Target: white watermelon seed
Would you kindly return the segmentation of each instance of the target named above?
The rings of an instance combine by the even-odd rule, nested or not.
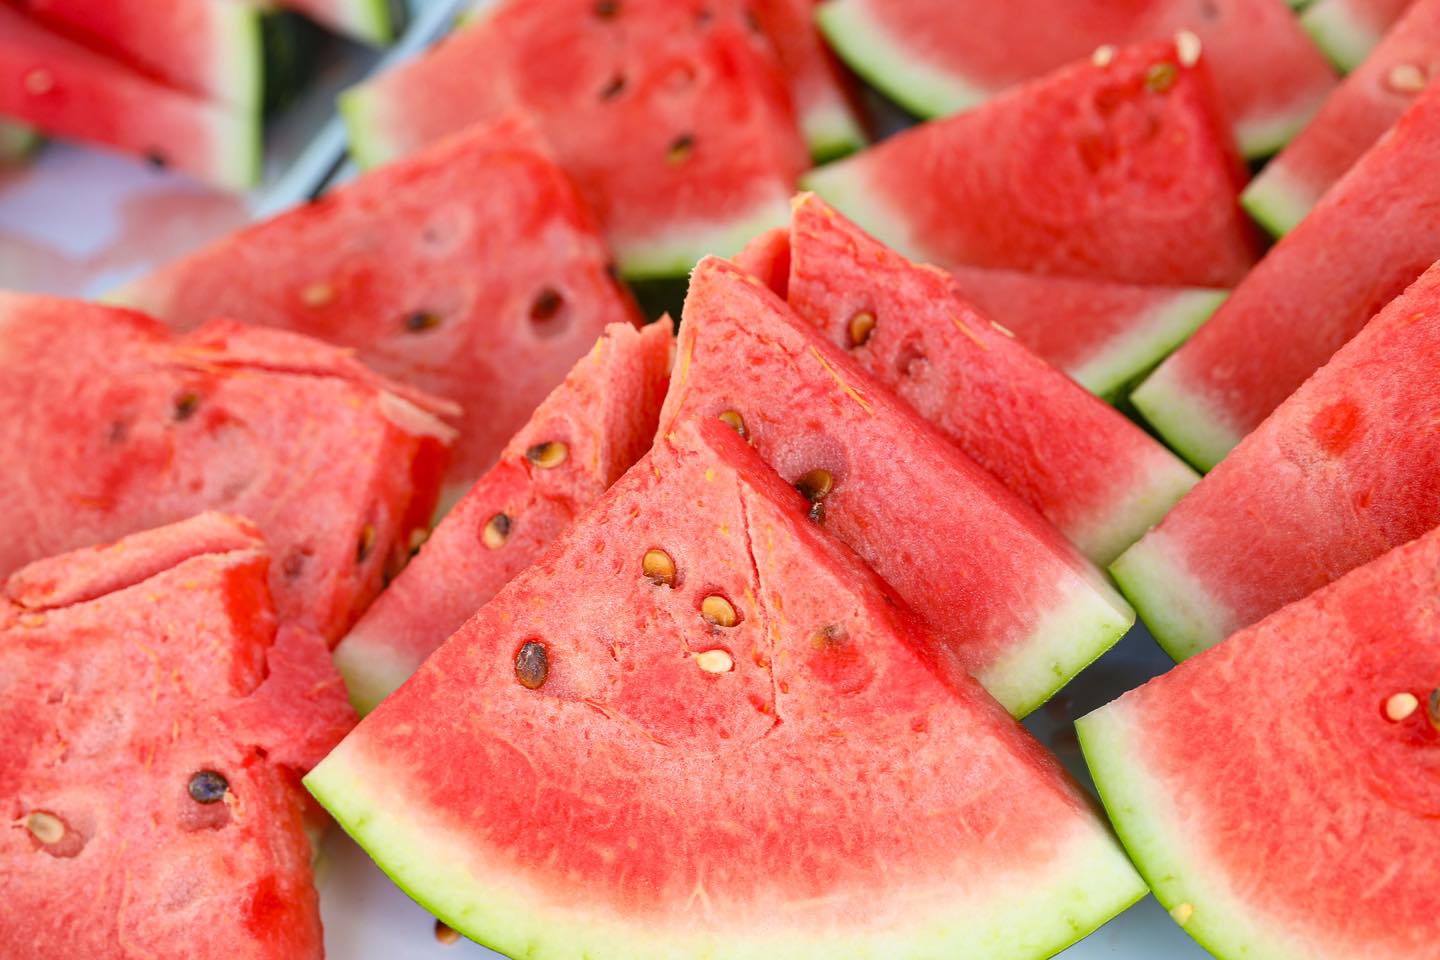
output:
[[[1398,723],[1407,719],[1417,711],[1420,705],[1418,698],[1409,692],[1400,692],[1389,697],[1385,704],[1385,714],[1390,721]]]
[[[1196,908],[1191,904],[1186,902],[1178,905],[1169,911],[1170,915],[1175,922],[1182,926],[1188,923],[1194,914]]]
[[[1197,65],[1202,52],[1202,42],[1196,34],[1188,30],[1177,33],[1175,37],[1177,56],[1181,65],[1188,68]]]
[[[733,410],[728,410],[721,413],[718,418],[734,429],[740,435],[743,440],[748,438],[746,426],[742,416],[737,412]]]
[[[330,284],[321,282],[312,284],[304,288],[301,292],[301,299],[304,305],[311,307],[322,307],[334,300],[334,289]]]
[[[868,311],[861,311],[851,318],[848,325],[848,332],[849,342],[852,347],[857,347],[866,343],[870,337],[877,323],[875,315]]]
[[[718,648],[701,652],[694,655],[694,660],[697,666],[703,671],[714,674],[724,673],[732,671],[734,667],[733,657],[726,651]]]
[[[1116,47],[1112,45],[1107,44],[1098,47],[1094,50],[1091,57],[1091,61],[1094,66],[1100,68],[1108,67],[1113,61],[1116,54]]]
[[[54,79],[49,71],[42,69],[36,69],[29,72],[24,78],[24,87],[28,93],[39,96],[50,92],[54,87]]]
[[[530,446],[526,451],[526,457],[533,464],[542,469],[552,469],[561,465],[566,459],[568,455],[568,449],[565,444],[557,441],[551,441]]]
[[[482,533],[482,541],[487,548],[495,550],[503,546],[507,539],[511,528],[511,520],[504,512],[493,515],[485,526]]]
[[[656,585],[673,586],[675,582],[676,572],[676,566],[670,555],[663,550],[657,548],[648,550],[644,555],[642,561],[642,571],[645,577]]]
[[[1406,94],[1413,94],[1422,91],[1428,82],[1425,70],[1416,64],[1405,63],[1394,66],[1389,72],[1386,79],[1387,86],[1394,92]]]
[[[29,814],[24,821],[26,829],[41,843],[48,846],[58,843],[64,837],[66,830],[64,823],[57,817],[52,814],[42,811],[36,811]]]
[[[701,606],[701,613],[705,620],[712,624],[723,627],[733,627],[738,621],[738,617],[733,605],[724,597],[716,594],[705,597]]]

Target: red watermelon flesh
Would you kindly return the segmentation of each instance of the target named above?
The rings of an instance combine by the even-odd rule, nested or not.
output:
[[[449,925],[509,955],[637,960],[694,956],[715,958],[920,958],[981,949],[989,957],[1046,957],[1129,904],[1142,890],[1086,800],[1042,749],[967,677],[863,564],[805,517],[809,505],[770,472],[728,427],[681,423],[550,550],[481,610],[307,778],[306,784],[392,876]],[[669,577],[647,577],[644,557],[659,551],[671,561]]]
[[[46,24],[127,63],[163,83],[203,98],[256,109],[261,101],[264,57],[260,6],[238,0],[166,0],[162,3],[124,0],[16,0],[19,7]]]
[[[35,559],[217,509],[248,517],[264,531],[276,560],[271,572],[272,590],[282,617],[337,641],[408,554],[412,533],[425,528],[434,506],[451,430],[419,405],[429,402],[366,371],[343,351],[291,334],[216,322],[178,339],[141,314],[47,297],[0,294],[0,449],[8,466],[0,476],[0,511],[9,518],[0,548],[0,576]]]
[[[888,94],[922,116],[936,116],[973,107],[1005,89],[1088,55],[1099,47],[1172,37],[1179,31],[1189,31],[1199,40],[1213,68],[1225,110],[1233,122],[1235,137],[1247,155],[1271,154],[1304,125],[1334,85],[1334,74],[1282,0],[1067,0],[1059,5],[1048,0],[1018,0],[1002,4],[981,0],[832,0],[821,8],[821,24],[844,58]]]
[[[935,635],[1008,708],[1020,716],[1034,709],[1128,630],[1133,615],[1100,574],[1047,523],[877,381],[795,315],[757,280],[725,262],[709,257],[692,276],[677,347],[675,369],[661,420],[661,434],[687,417],[734,419],[763,456],[787,481],[801,483],[816,500],[815,515],[831,533],[853,548],[916,609]]]
[[[224,960],[297,960],[322,956],[320,921],[304,821],[307,803],[298,778],[340,741],[355,719],[321,637],[278,622],[267,588],[268,555],[255,527],[237,518],[206,514],[106,546],[43,560],[10,576],[0,600],[0,808],[10,828],[0,832],[0,939],[10,960],[155,956]],[[192,786],[202,771],[219,775]]]
[[[1268,165],[1246,190],[1242,200],[1253,215],[1277,235],[1287,232],[1308,214],[1322,195],[1399,119],[1440,66],[1440,1],[1418,0],[1362,65],[1348,77],[1302,134]]]
[[[1191,469],[1115,410],[1043,361],[969,304],[956,281],[942,269],[914,265],[874,240],[815,197],[802,197],[793,217],[787,299],[792,309],[913,408],[1096,562],[1109,563],[1155,524],[1198,479]]]
[[[1388,306],[1297,391],[1186,497],[1165,520],[1114,564],[1115,575],[1164,647],[1178,658],[1214,645],[1228,634],[1313,591],[1354,568],[1440,524],[1440,406],[1435,389],[1435,361],[1440,355],[1440,269],[1437,265]]]
[[[446,502],[453,502],[494,462],[507,440],[610,322],[639,322],[639,313],[608,271],[608,252],[580,198],[523,121],[512,119],[449,139],[408,160],[378,169],[318,200],[220,241],[126,287],[115,298],[184,330],[217,316],[259,325],[290,329],[355,349],[364,362],[387,376],[458,403],[463,411],[446,485]]]
[[[668,380],[673,339],[668,319],[637,331],[628,324],[613,324],[507,445],[500,462],[476,483],[438,525],[421,550],[336,649],[336,659],[357,708],[366,713],[411,675],[423,660],[540,553],[644,453],[653,439]]]
[[[1433,159],[1440,150],[1440,88],[1430,88],[1380,142],[1327,193],[1311,214],[1273,249],[1206,324],[1135,391],[1132,401],[1172,446],[1201,468],[1211,468],[1365,325],[1366,321],[1440,257],[1440,221],[1434,214],[1440,202],[1440,182]]]
[[[45,28],[8,5],[0,4],[0,115],[28,123],[46,134],[92,143],[169,166],[218,185],[237,189],[252,185],[259,178],[260,134],[258,111],[211,103],[167,86]]]
[[[1351,70],[1359,66],[1412,4],[1413,0],[1314,0],[1301,15],[1302,24],[1322,50],[1343,70]]]
[[[819,0],[756,0],[752,8],[760,25],[774,45],[777,58],[788,79],[801,129],[813,157],[822,161],[846,154],[862,147],[867,142],[864,127],[853,100],[852,83],[826,44],[816,24],[815,15]]]
[[[1163,905],[1215,956],[1331,960],[1433,960],[1440,957],[1440,921],[1434,909],[1433,883],[1440,852],[1440,589],[1440,531],[1394,550],[1078,722],[1080,737],[1102,796],[1134,859]]]
[[[929,122],[807,176],[808,185],[872,234],[914,259],[945,265],[968,264],[1145,284],[1229,286],[1245,275],[1256,255],[1256,238],[1236,199],[1245,175],[1232,146],[1205,67],[1165,42],[1117,50],[1106,61],[1077,63],[956,117]]]
[[[425,55],[346,94],[343,103],[356,156],[366,166],[392,159],[450,132],[521,106],[534,114],[563,168],[573,177],[599,217],[626,273],[641,276],[682,274],[706,251],[735,252],[755,231],[784,222],[788,198],[807,159],[786,85],[767,39],[730,5],[713,7],[702,0],[637,0],[598,4],[591,0],[531,0],[499,4]]]

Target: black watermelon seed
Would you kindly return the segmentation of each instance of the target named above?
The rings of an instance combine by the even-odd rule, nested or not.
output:
[[[626,77],[622,74],[616,74],[600,92],[600,98],[603,100],[611,100],[618,96],[624,89],[626,85]]]
[[[173,415],[175,420],[181,422],[189,419],[197,411],[200,401],[199,395],[192,391],[187,391],[175,399]]]
[[[554,288],[546,287],[538,293],[530,308],[530,319],[535,322],[543,322],[554,318],[564,304],[564,297]]]
[[[430,311],[418,310],[408,314],[404,320],[405,329],[410,332],[424,332],[438,327],[442,322],[439,315]]]
[[[203,804],[212,804],[222,800],[229,788],[227,779],[220,773],[209,770],[204,770],[196,773],[190,778],[187,789],[190,797],[197,802]]]

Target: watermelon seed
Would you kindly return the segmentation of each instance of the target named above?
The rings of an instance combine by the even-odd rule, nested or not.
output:
[[[179,396],[175,401],[173,415],[175,420],[182,422],[189,419],[198,409],[200,398],[194,391],[187,391]]]
[[[1199,61],[1202,51],[1202,42],[1196,34],[1187,30],[1176,33],[1175,42],[1178,59],[1181,65],[1188,68],[1196,65]]]
[[[404,325],[406,330],[415,333],[427,331],[438,327],[442,321],[440,316],[434,312],[420,310],[412,312],[405,317]]]
[[[682,134],[673,141],[667,151],[667,161],[673,165],[677,165],[686,161],[693,152],[695,144],[694,136],[690,134]]]
[[[204,770],[196,773],[190,778],[187,789],[190,797],[197,802],[206,805],[215,803],[223,800],[229,789],[228,781],[224,776],[217,772],[209,770]]]
[[[1428,713],[1431,724],[1440,732],[1440,687],[1430,693],[1428,700]]]
[[[515,672],[521,685],[532,690],[540,688],[548,679],[548,653],[544,644],[535,640],[525,641],[518,651],[515,660]]]
[[[558,315],[564,304],[564,298],[558,291],[548,286],[539,292],[532,304],[530,310],[530,318],[532,323],[543,324],[552,320]]]
[[[1194,914],[1194,906],[1187,902],[1178,905],[1169,912],[1173,920],[1182,927],[1187,924]]]
[[[434,923],[434,937],[440,944],[448,946],[457,943],[461,938],[459,933],[437,918]]]
[[[834,481],[833,476],[829,471],[822,469],[813,469],[802,476],[796,481],[795,488],[813,504],[823,501],[833,491]]]
[[[366,524],[362,529],[357,544],[356,563],[364,563],[371,554],[375,545],[377,533],[373,524]]]
[[[1117,51],[1115,46],[1107,44],[1097,47],[1093,52],[1091,58],[1092,65],[1098,68],[1104,68],[1109,66],[1113,61]]]
[[[334,289],[327,283],[315,283],[304,288],[301,292],[301,299],[303,304],[310,307],[320,307],[326,305],[334,299]]]
[[[496,550],[503,546],[507,539],[511,529],[511,521],[507,514],[501,512],[491,517],[484,528],[482,534],[482,541],[488,549]]]
[[[701,652],[693,655],[693,659],[698,667],[705,672],[715,674],[730,672],[734,669],[733,657],[726,651],[718,648]]]
[[[565,444],[557,441],[550,441],[531,446],[526,451],[526,458],[533,464],[542,469],[552,469],[561,465],[566,459],[568,455],[568,449]]]
[[[1147,70],[1145,77],[1145,86],[1153,92],[1161,93],[1170,89],[1174,84],[1179,74],[1175,64],[1167,61],[1154,64]]]
[[[1410,717],[1419,709],[1420,703],[1417,697],[1408,692],[1400,692],[1389,697],[1385,704],[1385,714],[1390,721],[1397,723],[1402,722]]]
[[[851,318],[848,325],[848,334],[851,347],[858,347],[865,344],[872,334],[877,322],[874,313],[867,311],[861,311]]]
[[[748,26],[751,31],[758,34],[762,33],[762,27],[759,18],[756,13],[752,8],[747,7],[745,10],[745,18]]]
[[[594,12],[596,16],[602,19],[612,19],[619,13],[620,5],[619,0],[598,0],[594,7]]]
[[[720,413],[718,419],[730,426],[743,439],[748,439],[747,429],[744,421],[742,417],[737,411],[732,410],[728,410]]]
[[[1397,65],[1391,69],[1386,78],[1387,85],[1393,92],[1405,94],[1412,94],[1421,92],[1427,84],[1427,77],[1424,69],[1418,65],[1406,63]]]
[[[42,811],[34,811],[27,816],[24,821],[26,829],[42,844],[47,846],[54,845],[64,838],[66,831],[64,823],[56,816],[50,813]]]
[[[426,527],[418,527],[411,531],[407,544],[412,557],[419,553],[420,549],[429,538],[430,532]]]
[[[153,168],[160,170],[165,169],[170,165],[165,155],[159,149],[152,149],[145,152],[144,157],[145,161]]]
[[[642,571],[645,577],[658,586],[674,586],[677,572],[676,566],[670,555],[661,549],[649,549],[644,555],[642,561]]]
[[[129,428],[129,424],[123,421],[115,421],[110,426],[108,433],[109,442],[113,444],[119,444],[124,442],[128,438]]]
[[[713,594],[704,598],[701,605],[702,617],[711,624],[722,627],[734,627],[738,621],[738,617],[734,607],[726,598],[717,594]]]
[[[622,74],[616,74],[599,93],[602,100],[611,100],[618,96],[624,89],[626,85],[626,77]]]
[[[54,77],[45,69],[36,69],[29,72],[24,78],[24,87],[28,93],[38,96],[46,94],[54,88]]]
[[[834,649],[845,645],[847,638],[847,633],[844,627],[838,624],[830,624],[819,630],[812,637],[812,645],[818,649]]]

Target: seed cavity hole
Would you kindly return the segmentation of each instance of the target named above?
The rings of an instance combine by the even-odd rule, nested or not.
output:
[[[546,287],[539,291],[533,300],[529,309],[529,319],[533,330],[542,337],[554,337],[564,332],[569,325],[570,311],[566,309],[566,301],[562,293],[554,287]]]

